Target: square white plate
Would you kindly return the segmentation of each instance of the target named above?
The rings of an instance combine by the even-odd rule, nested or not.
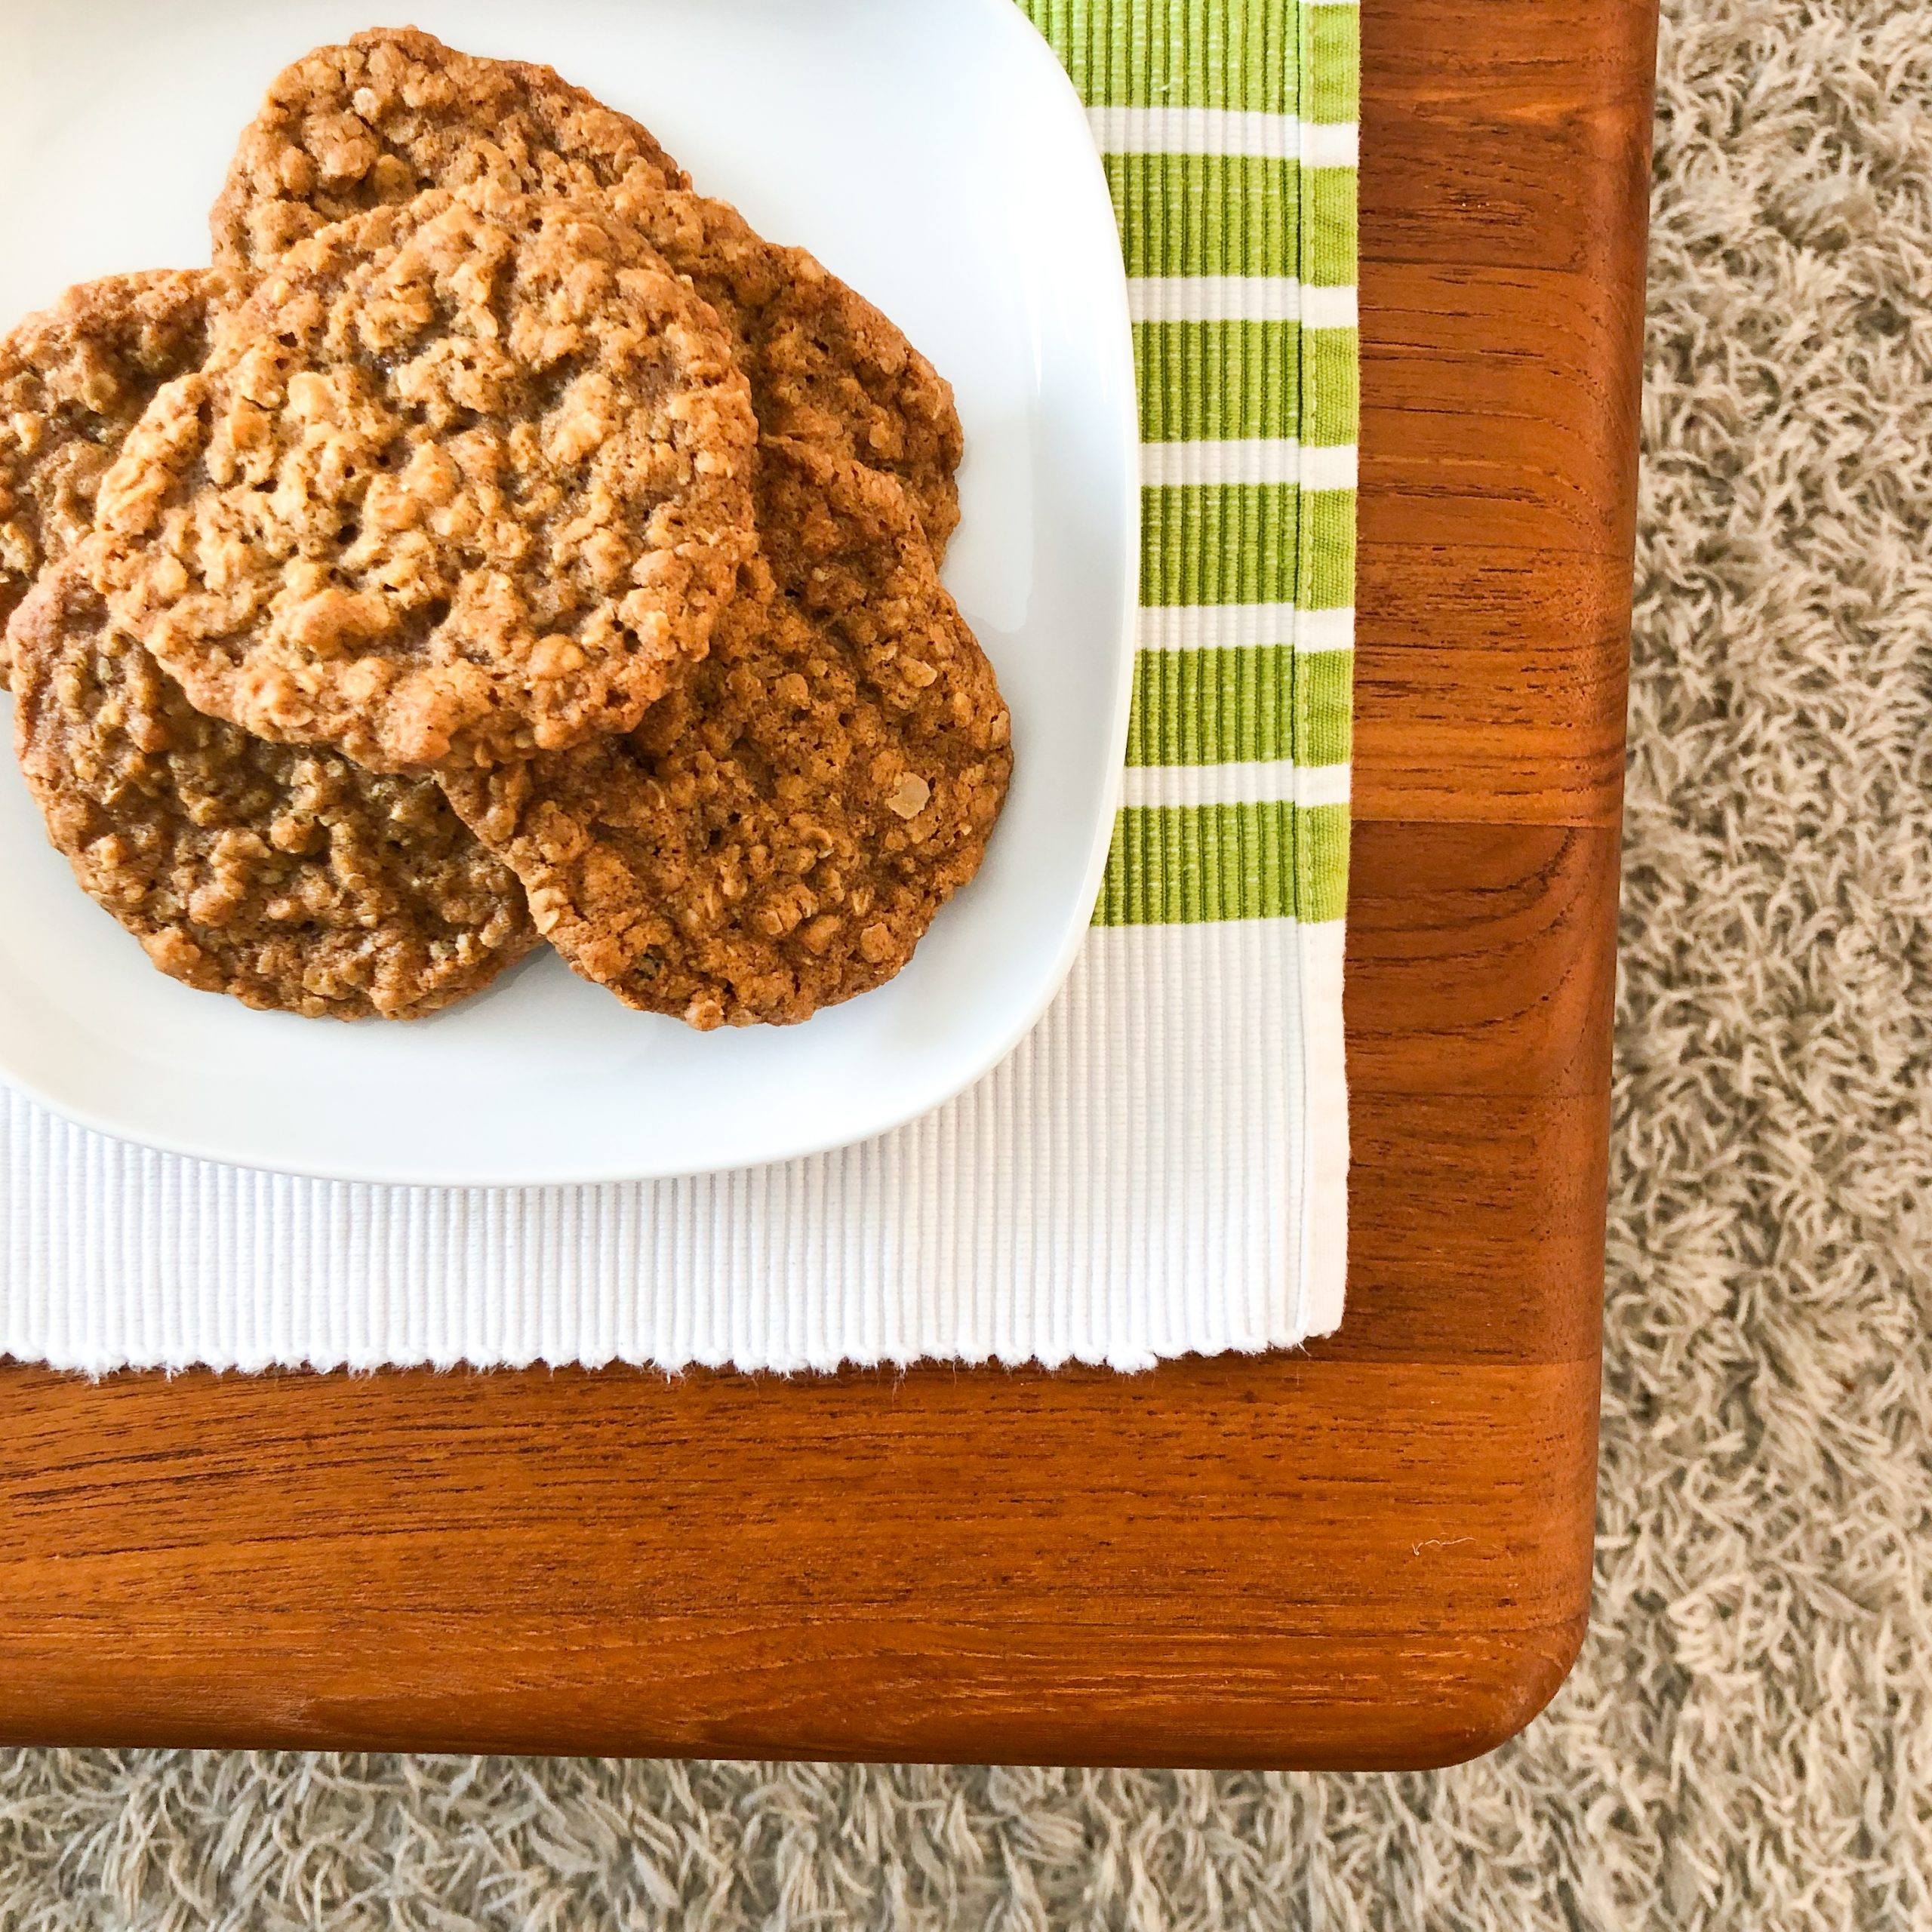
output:
[[[91,1127],[178,1152],[323,1177],[440,1183],[527,1183],[666,1176],[780,1161],[874,1135],[938,1106],[997,1064],[1033,1024],[1063,982],[1088,922],[1104,861],[1124,756],[1138,546],[1137,427],[1124,279],[1111,205],[1081,108],[1061,68],[1011,0],[411,0],[408,19],[466,50],[545,61],[652,128],[704,189],[734,201],[767,235],[804,245],[892,315],[955,386],[968,447],[947,580],[993,660],[1015,718],[1016,781],[981,876],[943,912],[909,967],[888,986],[795,1027],[696,1034],[675,1021],[633,1014],[543,954],[470,1003],[425,1022],[348,1024],[257,1014],[165,979],[115,921],[85,899],[51,849],[12,760],[0,760],[0,1075]],[[97,274],[207,260],[206,217],[235,140],[272,76],[291,57],[372,23],[367,0],[7,0],[0,10],[0,328]]]

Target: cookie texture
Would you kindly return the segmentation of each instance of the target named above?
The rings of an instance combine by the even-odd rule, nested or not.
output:
[[[238,148],[212,220],[216,261],[243,275],[257,275],[325,223],[432,189],[491,179],[527,192],[614,189],[624,214],[717,310],[733,334],[764,431],[811,441],[898,475],[910,494],[934,552],[941,555],[959,517],[955,481],[963,441],[951,388],[886,317],[802,251],[766,242],[730,205],[691,192],[688,180],[643,128],[542,69],[460,54],[420,31],[383,29],[312,52],[279,75]]]
[[[143,647],[113,626],[91,580],[86,546],[42,577],[14,616],[17,749],[54,843],[69,860],[82,887],[136,935],[157,968],[192,986],[309,1017],[419,1017],[478,990],[537,943],[518,881],[464,829],[432,780],[369,774],[329,750],[268,744],[197,711]]]
[[[278,75],[239,144],[211,220],[216,263],[245,275],[257,275],[317,229],[380,206],[408,202],[425,190],[491,180],[524,192],[563,194],[610,188],[634,172],[660,184],[684,187],[686,178],[644,128],[541,66],[467,55],[415,29],[377,29],[311,52]]]
[[[452,775],[445,783],[463,817],[525,880],[537,924],[576,968],[639,1009],[677,1015],[694,1026],[792,1022],[881,983],[903,966],[942,904],[976,873],[1011,777],[1010,720],[990,666],[944,589],[906,494],[891,478],[783,438],[763,446],[758,496],[761,548],[704,662],[628,735],[492,772]]]
[[[402,771],[512,759],[631,726],[682,664],[700,657],[753,537],[749,475],[757,435],[746,385],[715,314],[600,200],[525,196],[486,185],[459,194],[439,189],[322,229],[291,251],[218,328],[204,367],[161,391],[101,488],[102,583],[114,613],[204,709],[275,740],[331,743],[372,769]]]
[[[162,384],[198,366],[206,351],[209,309],[221,288],[220,278],[201,270],[120,275],[70,288],[55,306],[25,319],[0,340],[0,635],[39,571],[74,548],[91,530],[98,487],[131,430]],[[7,683],[8,648],[0,641],[0,689]]]
[[[614,193],[615,205],[715,309],[731,332],[735,352],[748,377],[761,433],[803,441],[896,475],[906,489],[934,555],[941,558],[960,517],[955,473],[963,454],[963,435],[950,386],[882,312],[801,249],[766,242],[729,203],[632,177]]]

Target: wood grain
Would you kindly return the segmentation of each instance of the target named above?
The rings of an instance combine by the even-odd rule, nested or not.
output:
[[[1362,534],[1355,861],[1348,996],[1354,1136],[1349,1316],[1339,1336],[1296,1356],[1177,1362],[1143,1377],[926,1370],[782,1383],[734,1376],[549,1374],[77,1381],[0,1368],[0,1739],[1355,1766],[1438,1764],[1483,1750],[1524,1724],[1561,1680],[1586,1618],[1593,1500],[1607,1067],[1653,17],[1649,0],[1369,0],[1364,8]]]
[[[1571,555],[1555,569],[1544,552],[1491,544],[1427,545],[1371,531],[1359,558],[1360,638],[1356,677],[1355,798],[1358,817],[1398,822],[1435,818],[1617,829],[1620,814],[1630,570],[1626,551]]]
[[[861,1376],[792,1386],[735,1376],[526,1375],[184,1380],[165,1416],[139,1377],[95,1392],[89,1442],[78,1457],[71,1384],[17,1374],[7,1407],[12,1474],[0,1491],[12,1549],[0,1562],[8,1631],[0,1734],[87,1739],[187,1743],[750,1752],[808,1749],[871,1757],[1023,1756],[1183,1759],[1277,1760],[1284,1684],[1324,1685],[1320,1752],[1364,1763],[1377,1754],[1368,1712],[1389,1687],[1378,1655],[1391,1630],[1417,1660],[1440,1648],[1469,1697],[1494,1698],[1484,1661],[1498,1651],[1536,1666],[1536,1684],[1504,1689],[1514,1708],[1553,1684],[1578,1614],[1572,1582],[1588,1539],[1589,1468],[1569,1451],[1572,1418],[1595,1386],[1595,1361],[1533,1364],[1273,1364],[1267,1375],[1223,1358],[1124,1385],[1104,1374]],[[1432,1687],[1431,1737],[1481,1743],[1481,1718]]]

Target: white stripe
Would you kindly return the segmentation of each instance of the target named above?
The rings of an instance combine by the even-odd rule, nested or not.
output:
[[[1298,281],[1291,277],[1161,276],[1131,278],[1128,283],[1131,315],[1135,321],[1291,321],[1302,319],[1302,291]]]
[[[1090,107],[1088,115],[1097,147],[1109,154],[1184,153],[1291,157],[1299,152],[1298,124],[1292,117],[1268,112],[1234,111],[1197,106],[1112,106]]]
[[[1293,484],[1300,481],[1301,451],[1294,438],[1248,438],[1200,441],[1145,443],[1142,446],[1142,481],[1145,488],[1232,484]]]
[[[1358,451],[1355,445],[1327,446],[1301,446],[1299,485],[1305,491],[1355,490],[1358,484]]]
[[[1166,651],[1291,645],[1303,654],[1351,649],[1354,641],[1354,612],[1352,608],[1299,611],[1286,602],[1238,605],[1145,608],[1140,614],[1137,644],[1142,651]]]
[[[1358,164],[1358,140],[1355,124],[1299,122],[1291,116],[1261,112],[1227,110],[1197,106],[1115,106],[1092,107],[1088,112],[1097,144],[1104,153],[1115,154],[1179,153],[1298,158],[1302,165],[1316,168],[1354,166]]]
[[[1300,127],[1299,160],[1303,166],[1312,168],[1354,168],[1359,163],[1358,131],[1356,124],[1301,122]]]
[[[1284,760],[1185,766],[1130,766],[1124,773],[1121,803],[1124,808],[1183,808],[1253,803],[1291,802],[1303,808],[1347,804],[1349,796],[1349,768],[1346,764],[1300,768]]]
[[[1296,803],[1304,809],[1349,804],[1351,797],[1351,765],[1343,763],[1325,765],[1297,768]]]
[[[1294,484],[1310,491],[1354,488],[1356,484],[1356,451],[1354,446],[1301,446],[1291,438],[1232,438],[1200,441],[1147,443],[1142,446],[1142,481],[1145,488]]]
[[[1130,315],[1134,321],[1300,321],[1305,328],[1352,328],[1358,325],[1358,302],[1355,287],[1304,287],[1292,277],[1149,276],[1129,279]]]
[[[1302,611],[1299,613],[1295,639],[1296,651],[1300,654],[1353,650],[1355,643],[1355,611],[1351,608]]]
[[[1358,292],[1353,285],[1344,287],[1315,286],[1303,290],[1301,321],[1305,329],[1353,329],[1358,325]]]

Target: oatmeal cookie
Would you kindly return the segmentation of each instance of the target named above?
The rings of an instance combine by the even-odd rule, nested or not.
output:
[[[380,208],[318,232],[295,248],[219,326],[205,365],[162,390],[102,485],[97,510],[109,607],[203,709],[278,741],[328,743],[372,769],[401,771],[511,759],[630,728],[684,664],[700,657],[754,537],[749,488],[756,434],[746,386],[715,315],[601,200],[524,196],[488,185]]]
[[[543,69],[463,54],[416,30],[377,29],[304,57],[274,82],[262,112],[244,135],[212,220],[216,261],[245,276],[257,275],[324,223],[432,188],[492,178],[522,190],[619,189],[621,207],[680,274],[687,275],[733,332],[764,431],[811,440],[898,475],[910,492],[935,555],[941,555],[959,517],[955,481],[963,440],[950,387],[886,317],[802,251],[765,242],[731,205],[691,192],[688,180],[644,128]]]
[[[460,814],[525,881],[536,922],[577,971],[638,1008],[677,1015],[695,1026],[794,1021],[883,983],[904,965],[942,903],[976,873],[1011,777],[1010,721],[989,665],[943,588],[904,493],[891,478],[781,439],[762,447],[758,492],[761,548],[705,660],[627,735],[491,772],[450,776],[444,782]]]
[[[5,625],[39,571],[72,549],[91,529],[97,488],[128,433],[162,384],[198,366],[206,351],[209,308],[221,285],[206,271],[154,272],[112,277],[70,289],[53,308],[28,318],[0,340],[0,690],[8,682]]]
[[[963,454],[963,436],[950,386],[886,316],[803,250],[764,241],[728,203],[634,180],[614,192],[614,205],[717,312],[732,334],[734,349],[748,376],[761,433],[804,441],[897,476],[908,492],[935,558],[941,558],[960,516],[955,474]]]
[[[377,29],[313,51],[285,69],[271,85],[260,113],[244,133],[211,219],[217,263],[245,275],[256,274],[317,229],[380,205],[408,202],[426,190],[492,179],[524,192],[565,194],[611,188],[634,172],[660,185],[683,188],[688,181],[645,129],[541,66],[467,55],[415,29]]]
[[[141,645],[113,626],[91,581],[85,546],[42,577],[15,615],[17,750],[54,844],[69,859],[82,887],[132,931],[160,970],[200,989],[231,993],[254,1007],[340,1018],[419,1017],[475,992],[537,943],[518,882],[463,828],[432,780],[371,775],[329,750],[270,745],[197,711]]]

